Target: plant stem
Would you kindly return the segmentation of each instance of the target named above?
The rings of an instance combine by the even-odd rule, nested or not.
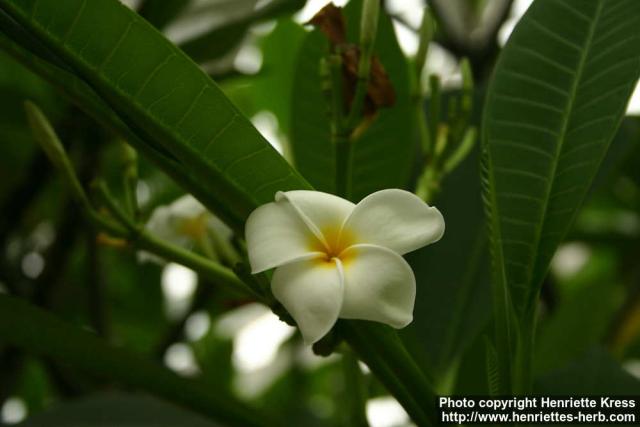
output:
[[[116,232],[116,237],[122,237],[138,248],[148,251],[168,260],[181,264],[198,272],[205,277],[217,284],[225,286],[231,290],[244,295],[250,294],[260,300],[260,296],[253,292],[244,282],[239,279],[232,270],[195,253],[169,243],[157,238],[145,230],[143,226],[134,223],[114,200],[103,182],[98,182],[95,186],[99,196],[108,209],[126,229]]]
[[[519,326],[515,355],[513,379],[513,393],[516,395],[525,395],[531,393],[533,378],[533,358],[535,331],[537,305],[533,305],[535,306],[526,312]]]
[[[423,153],[426,155],[430,152],[431,140],[430,131],[428,127],[424,109],[424,96],[421,79],[423,70],[426,62],[429,46],[433,37],[433,20],[427,8],[425,7],[419,35],[419,46],[414,61],[414,66],[412,75],[413,79],[413,92],[412,97],[418,130],[418,136]]]
[[[396,333],[389,327],[365,321],[340,320],[336,326],[340,334],[377,377],[402,405],[416,424],[420,426],[426,426],[437,425],[436,400],[432,385],[404,346]]]
[[[123,176],[122,175],[124,193],[127,210],[137,222],[141,217],[141,213],[138,202],[136,192],[136,188],[138,179],[137,160],[137,154],[135,150],[125,142],[121,141],[124,165]]]
[[[332,96],[332,141],[335,148],[336,170],[336,194],[347,199],[351,198],[353,151],[354,142],[351,137],[353,132],[361,118],[368,87],[371,65],[379,17],[380,0],[364,0],[362,8],[359,49],[359,57],[355,93],[348,113],[345,119],[343,110],[344,102],[342,87],[342,64],[339,58],[339,53],[333,56],[330,65]]]
[[[367,93],[371,67],[371,60],[376,36],[379,17],[380,0],[364,0],[362,8],[359,50],[359,58],[356,88],[349,114],[346,123],[346,128],[350,130],[356,127],[358,121],[360,120],[365,98]]]
[[[417,77],[418,87],[420,87],[420,78],[426,62],[429,46],[433,38],[434,30],[434,23],[429,9],[425,7],[423,14],[419,35],[419,46],[414,60],[415,66],[414,70]]]
[[[351,350],[347,350],[343,355],[342,363],[344,383],[344,392],[345,404],[347,408],[345,420],[346,426],[353,427],[368,427],[369,425],[366,416],[366,402],[367,396],[364,378],[359,366],[358,359]]]
[[[336,192],[338,196],[348,199],[351,197],[352,179],[353,147],[353,143],[347,138],[343,136],[337,136],[334,140],[336,164]]]
[[[27,114],[28,122],[33,134],[34,138],[45,152],[50,160],[64,177],[65,181],[73,195],[86,210],[89,210],[91,205],[75,173],[63,146],[48,120],[39,108],[30,101],[26,101],[24,107]]]
[[[352,143],[349,137],[349,131],[346,126],[343,107],[344,103],[342,94],[343,90],[342,83],[342,61],[339,54],[334,54],[330,56],[328,64],[331,93],[331,116],[332,120],[331,127],[331,138],[334,149],[336,163],[335,170],[335,182],[337,195],[345,198],[349,198],[351,190],[352,148]]]

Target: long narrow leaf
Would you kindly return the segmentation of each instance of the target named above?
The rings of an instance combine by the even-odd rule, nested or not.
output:
[[[121,116],[134,123],[148,139],[158,143],[194,174],[217,200],[234,214],[236,224],[240,224],[255,206],[271,200],[276,191],[310,187],[268,143],[229,101],[213,81],[184,54],[139,16],[115,0],[72,0],[61,2],[50,0],[1,0],[0,7],[19,22],[52,51],[65,60]]]
[[[483,133],[486,165],[486,196],[490,218],[497,278],[504,280],[517,313],[531,311],[554,251],[565,235],[587,192],[623,116],[627,102],[640,73],[640,3],[633,0],[608,1],[547,0],[534,3],[519,23],[501,55],[489,90],[484,119]]]
[[[231,213],[226,210],[224,206],[219,206],[215,198],[205,190],[203,185],[165,151],[152,143],[145,141],[112,110],[101,99],[87,84],[65,69],[61,69],[11,40],[0,32],[0,48],[7,52],[24,65],[60,90],[67,99],[81,108],[98,123],[120,135],[132,144],[146,156],[153,161],[173,179],[186,190],[193,194],[204,204],[212,208],[217,208],[217,213],[223,218],[232,218]]]

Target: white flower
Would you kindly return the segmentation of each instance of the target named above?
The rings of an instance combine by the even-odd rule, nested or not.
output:
[[[190,248],[209,233],[224,241],[228,241],[232,235],[231,229],[215,216],[207,211],[205,207],[196,199],[188,194],[177,199],[169,205],[160,206],[154,210],[145,226],[146,230],[158,238],[184,248]],[[142,250],[139,254],[139,261],[160,261],[157,257]]]
[[[414,273],[401,255],[439,240],[444,232],[444,219],[436,207],[430,207],[412,193],[396,189],[387,189],[369,195],[356,205],[335,195],[312,191],[277,192],[274,202],[258,207],[248,218],[245,231],[249,258],[253,274],[276,267],[271,283],[273,294],[297,322],[305,341],[310,344],[319,340],[332,328],[338,318],[371,320],[385,323],[396,328],[402,328],[412,322],[416,288]]]

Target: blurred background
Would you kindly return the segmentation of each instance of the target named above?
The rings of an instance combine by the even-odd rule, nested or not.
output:
[[[41,105],[61,136],[85,185],[100,175],[117,188],[126,159],[124,146],[59,96],[54,89],[0,51],[0,291],[18,295],[117,344],[157,360],[184,376],[201,376],[214,387],[224,389],[267,410],[288,415],[292,425],[342,425],[343,367],[340,356],[320,357],[303,345],[297,332],[263,306],[225,294],[188,269],[142,253],[134,253],[105,236],[95,236],[44,155],[33,142],[21,104],[27,98]],[[591,194],[566,242],[560,247],[543,288],[543,310],[538,330],[536,369],[541,384],[569,369],[588,369],[595,359],[619,360],[631,382],[640,377],[640,151],[640,94],[637,90]],[[272,145],[295,164],[291,141],[299,136],[292,111],[296,102],[302,45],[310,26],[303,25],[328,2],[319,0],[217,0],[125,1],[201,64]],[[473,357],[491,310],[484,245],[477,154],[475,150],[446,181],[436,203],[447,219],[447,236],[432,250],[409,255],[419,282],[415,321],[402,335],[443,390],[482,394],[484,385]],[[419,85],[428,94],[430,75],[439,75],[445,93],[455,93],[461,86],[460,59],[469,58],[475,81],[474,118],[480,119],[483,92],[500,49],[531,0],[442,0],[427,2],[439,25]],[[0,424],[14,424],[37,425],[39,413],[92,414],[92,399],[106,400],[127,413],[110,383],[85,376],[64,365],[0,345]],[[136,194],[149,229],[168,240],[229,262],[237,245],[229,230],[142,157]],[[409,60],[416,54],[425,2],[419,0],[387,0],[383,2],[402,54]],[[376,380],[367,375],[367,417],[371,427],[405,426],[409,423],[406,413]],[[136,410],[158,411],[153,401],[140,401]],[[203,245],[203,239],[213,239],[212,246]]]

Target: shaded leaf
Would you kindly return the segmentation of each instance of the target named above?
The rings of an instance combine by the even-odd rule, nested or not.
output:
[[[515,29],[498,62],[488,96],[484,118],[483,135],[487,169],[486,194],[490,218],[496,277],[510,292],[510,297],[517,312],[531,312],[550,260],[559,242],[563,239],[585,196],[623,116],[627,102],[640,73],[640,51],[636,48],[640,37],[636,30],[640,22],[640,3],[630,0],[616,2],[596,1],[586,3],[578,0],[552,0],[534,3]]]
[[[17,425],[21,427],[48,427],[52,426],[61,427],[173,427],[177,426],[210,427],[220,426],[220,424],[214,423],[178,407],[147,396],[141,395],[117,393],[95,395],[57,405],[50,409],[30,417],[24,422]]]

